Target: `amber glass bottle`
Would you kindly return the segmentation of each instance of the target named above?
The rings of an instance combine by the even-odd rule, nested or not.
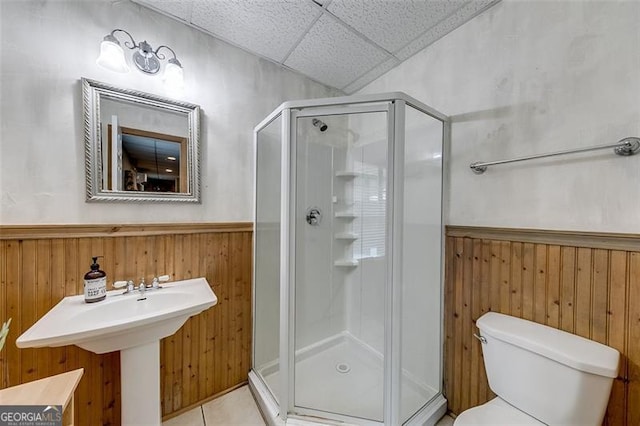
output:
[[[98,268],[101,266],[97,262],[98,257],[92,257],[94,263],[90,265],[91,270],[84,275],[84,298],[86,303],[90,303],[102,301],[106,298],[106,273]]]

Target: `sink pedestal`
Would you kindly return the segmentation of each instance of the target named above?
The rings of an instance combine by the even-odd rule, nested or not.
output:
[[[138,346],[121,350],[121,386],[122,426],[143,426],[141,425],[157,426],[161,425],[160,382],[160,340]]]

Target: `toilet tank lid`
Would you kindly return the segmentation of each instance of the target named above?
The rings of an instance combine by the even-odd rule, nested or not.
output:
[[[588,339],[553,328],[526,320],[498,313],[490,312],[477,319],[476,324],[483,334],[541,355],[578,370],[594,374],[613,378],[617,377],[619,352],[612,348]]]

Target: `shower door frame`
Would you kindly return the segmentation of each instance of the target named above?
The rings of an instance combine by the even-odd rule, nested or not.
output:
[[[444,189],[447,183],[446,162],[449,156],[451,125],[449,117],[401,92],[392,92],[373,95],[362,95],[284,102],[258,125],[254,128],[255,164],[257,168],[257,153],[258,133],[281,115],[282,121],[281,167],[280,294],[279,352],[278,357],[280,377],[279,395],[274,395],[261,374],[255,372],[255,347],[252,351],[252,370],[249,375],[252,389],[266,399],[259,404],[267,414],[276,415],[286,424],[288,417],[303,419],[306,415],[325,418],[329,414],[330,418],[349,422],[356,418],[364,425],[399,425],[400,415],[400,381],[401,345],[400,312],[402,287],[393,282],[401,282],[402,260],[402,231],[404,203],[402,179],[395,179],[396,173],[404,171],[405,121],[406,108],[410,106],[442,123],[441,207],[440,288],[440,312],[444,307],[444,220],[446,209]],[[294,389],[295,345],[294,339],[295,293],[295,230],[296,192],[295,179],[297,130],[296,119],[301,117],[366,113],[369,112],[387,112],[387,178],[386,244],[391,253],[387,258],[387,272],[385,281],[384,348],[384,395],[383,422],[318,410],[294,407]],[[442,394],[444,322],[440,323],[439,392],[408,419],[406,423],[428,416],[430,405],[437,399],[446,402]],[[255,263],[256,249],[254,232],[253,256]],[[253,379],[258,379],[261,388],[252,383]],[[253,283],[255,287],[255,266]]]

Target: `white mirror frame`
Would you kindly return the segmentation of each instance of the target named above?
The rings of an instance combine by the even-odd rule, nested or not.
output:
[[[200,107],[194,104],[162,97],[142,92],[118,87],[82,77],[84,124],[86,191],[86,202],[186,202],[201,203],[200,180]],[[100,110],[100,100],[103,95],[110,99],[121,100],[148,107],[153,107],[184,114],[188,121],[187,173],[189,193],[152,192],[120,191],[103,190],[101,185],[103,176]]]

